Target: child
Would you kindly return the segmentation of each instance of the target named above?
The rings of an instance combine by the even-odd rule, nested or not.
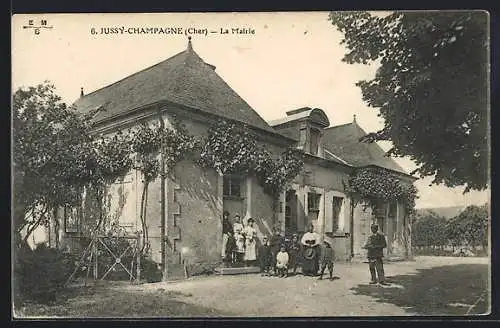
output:
[[[280,250],[280,246],[284,243],[284,239],[281,234],[279,228],[275,228],[273,234],[270,239],[270,244],[272,259],[272,264],[271,264],[273,271],[275,275],[277,274],[276,261],[276,257],[278,253]]]
[[[292,272],[295,276],[297,268],[297,267],[299,263],[300,249],[300,245],[299,241],[298,236],[297,234],[293,234],[290,242],[288,246],[288,251],[290,259],[289,260],[289,268],[292,269]]]
[[[270,274],[269,273],[271,266],[272,262],[271,253],[271,248],[269,244],[267,236],[264,236],[262,241],[262,245],[259,247],[258,254],[260,264],[260,268],[261,276],[265,276]]]
[[[322,280],[325,269],[328,267],[329,272],[330,280],[333,280],[333,267],[334,255],[333,250],[330,244],[326,241],[324,241],[321,250],[321,254],[320,258],[321,268],[319,280]]]
[[[285,245],[281,245],[280,250],[277,254],[276,257],[276,267],[277,273],[279,277],[287,277],[288,267],[289,258]]]

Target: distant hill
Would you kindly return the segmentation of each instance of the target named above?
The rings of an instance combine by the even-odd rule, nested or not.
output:
[[[466,207],[467,206],[452,206],[448,207],[426,208],[416,209],[416,213],[417,219],[421,217],[426,216],[432,213],[434,213],[441,217],[443,217],[447,219],[450,219],[460,214]]]

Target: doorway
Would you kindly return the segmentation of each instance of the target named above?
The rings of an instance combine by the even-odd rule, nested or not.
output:
[[[285,235],[287,236],[297,232],[298,231],[297,220],[297,195],[295,190],[289,190],[286,192],[285,203]]]

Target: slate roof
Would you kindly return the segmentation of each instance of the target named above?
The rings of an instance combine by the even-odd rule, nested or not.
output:
[[[276,134],[277,132],[218,75],[215,71],[215,67],[204,62],[193,49],[190,40],[187,49],[157,64],[133,74],[121,80],[86,95],[77,100],[73,105],[82,113],[88,112],[102,106],[104,110],[99,112],[95,117],[96,122],[111,118],[135,109],[147,106],[162,101],[168,101],[229,119],[236,120],[257,128]]]
[[[367,134],[355,121],[354,122],[324,129],[323,142],[325,148],[351,165],[356,167],[360,167],[374,165],[408,175],[406,171],[395,162],[392,158],[385,156],[385,152],[377,143],[370,143],[360,142],[359,139]]]

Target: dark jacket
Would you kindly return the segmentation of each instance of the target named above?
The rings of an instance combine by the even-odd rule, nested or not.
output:
[[[372,234],[369,236],[364,248],[368,250],[367,255],[368,258],[382,258],[383,256],[383,249],[387,247],[385,236],[377,232],[376,234]]]
[[[287,249],[288,253],[296,256],[296,255],[300,254],[301,246],[299,242],[295,242],[291,240],[288,242]]]
[[[233,234],[233,227],[229,219],[224,219],[223,217],[222,229],[223,233]]]
[[[270,264],[270,263],[272,259],[271,247],[268,245],[261,245],[258,250],[258,254],[259,262],[262,264]]]
[[[277,253],[279,252],[281,246],[284,242],[284,238],[282,236],[278,235],[273,235],[270,239],[270,243],[271,251],[276,254]]]
[[[320,258],[320,262],[323,263],[330,263],[334,261],[334,252],[332,247],[330,247],[322,246],[321,249]]]

